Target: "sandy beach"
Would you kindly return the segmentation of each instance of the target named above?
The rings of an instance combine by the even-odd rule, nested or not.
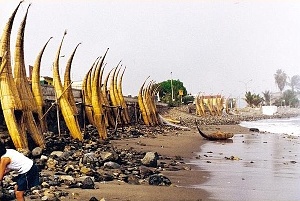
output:
[[[95,182],[95,189],[67,188],[64,185],[56,188],[69,193],[58,200],[107,200],[148,201],[155,200],[159,201],[178,200],[264,200],[299,200],[298,191],[299,186],[298,181],[300,177],[299,166],[298,146],[300,142],[298,137],[292,137],[285,135],[276,135],[268,133],[251,132],[246,128],[236,125],[202,125],[201,129],[207,133],[219,130],[226,132],[231,132],[235,134],[232,139],[225,141],[208,141],[200,136],[195,126],[191,126],[190,130],[172,129],[151,137],[142,137],[117,140],[112,140],[110,143],[114,146],[124,150],[130,149],[147,152],[156,152],[161,156],[157,163],[171,163],[168,158],[172,159],[176,165],[174,169],[161,169],[161,174],[169,178],[172,183],[170,186],[154,186],[146,183],[138,185],[130,184],[117,180],[106,182]],[[26,200],[37,200],[28,195]],[[173,159],[178,157],[178,161]]]
[[[196,130],[184,131],[164,136],[160,136],[156,139],[140,139],[116,142],[117,146],[132,147],[149,151],[157,150],[161,155],[176,156],[183,156],[185,163],[182,170],[176,171],[163,172],[163,174],[170,178],[173,184],[171,187],[157,187],[140,185],[136,186],[121,184],[99,184],[100,195],[107,200],[298,200],[300,196],[298,191],[300,174],[299,167],[299,150],[298,146],[300,142],[298,137],[290,137],[286,135],[277,135],[266,133],[254,133],[236,125],[228,126],[207,126],[204,130],[212,130],[217,128],[223,131],[231,131],[236,133],[232,140],[224,141],[209,141],[201,138],[199,134]],[[142,142],[147,146],[138,146]]]
[[[202,188],[201,185],[209,180],[211,173],[195,165],[190,163],[197,158],[199,152],[201,152],[201,147],[208,142],[199,135],[198,131],[194,127],[189,131],[179,130],[160,135],[155,138],[137,138],[113,141],[112,144],[120,148],[128,149],[132,148],[139,151],[154,151],[163,156],[171,156],[169,157],[179,156],[183,158],[182,162],[179,165],[180,169],[175,171],[162,171],[162,174],[169,178],[172,182],[172,186],[151,186],[147,184],[143,185],[134,185],[125,183],[121,181],[117,181],[96,183],[96,189],[90,190],[86,190],[75,188],[70,189],[62,187],[58,188],[70,193],[68,195],[60,199],[63,200],[89,200],[93,197],[99,200],[118,200],[139,201],[143,200],[147,201],[154,200],[212,200],[213,193]],[[233,131],[237,133],[247,133],[248,129],[235,125],[231,126],[226,125],[222,126],[205,126],[203,130],[208,130],[221,129],[225,131]],[[27,200],[31,200],[29,196]],[[200,187],[194,187],[200,185]]]

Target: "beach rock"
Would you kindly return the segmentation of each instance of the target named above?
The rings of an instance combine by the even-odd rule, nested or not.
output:
[[[56,168],[57,163],[58,165],[58,161],[54,159],[50,158],[47,160],[47,164],[46,164],[49,170],[55,170]]]
[[[141,161],[143,165],[150,167],[157,167],[157,162],[158,158],[159,158],[157,153],[155,152],[147,152],[143,159]]]
[[[50,187],[49,183],[46,182],[42,182],[41,186],[44,188],[49,188]]]
[[[35,158],[41,156],[43,150],[41,149],[43,148],[37,147],[33,149],[32,152],[32,156]]]
[[[127,179],[127,183],[130,184],[139,185],[140,183],[139,182],[139,178],[135,175],[132,174],[128,176]]]
[[[112,169],[119,169],[120,167],[120,165],[119,164],[115,162],[109,161],[110,162],[105,162],[104,165],[104,167]]]
[[[82,159],[82,163],[85,164],[92,164],[98,161],[98,159],[95,153],[91,152],[93,153],[87,153],[83,155]]]
[[[96,182],[109,181],[110,181],[114,180],[114,176],[113,175],[108,173],[105,173],[99,174],[99,172],[97,176],[94,176]]]
[[[60,180],[66,181],[70,181],[74,182],[75,180],[75,178],[69,175],[62,175],[58,178],[60,178]]]
[[[100,156],[103,161],[117,161],[118,159],[118,155],[116,153],[110,152],[102,152],[101,151]]]
[[[250,128],[249,131],[254,132],[259,132],[259,129],[257,128]]]
[[[44,155],[41,155],[40,158],[40,160],[47,161],[48,159],[48,157]]]
[[[80,172],[83,174],[87,174],[92,173],[92,172],[91,168],[89,168],[85,166],[83,166],[82,168],[81,166]]]
[[[99,201],[97,198],[93,197],[92,198],[91,197],[89,201]]]
[[[70,164],[69,164],[65,166],[64,171],[64,172],[68,174],[69,172],[73,172],[75,169],[74,165]]]
[[[54,192],[51,190],[45,190],[41,199],[41,200],[50,201],[57,201],[59,200],[56,196]]]
[[[54,156],[61,157],[62,156],[64,152],[60,151],[53,151],[50,155],[50,156]]]
[[[84,189],[94,189],[95,187],[94,181],[93,181],[91,177],[87,177],[82,183],[82,184],[81,188]]]
[[[164,186],[170,186],[172,184],[170,180],[166,177],[162,175],[156,174],[152,175],[149,178],[149,185]]]
[[[143,179],[148,177],[153,174],[153,171],[149,168],[145,166],[140,166],[139,169],[140,173],[140,177]]]
[[[137,130],[132,130],[130,131],[133,138],[137,138],[144,135],[145,134]]]

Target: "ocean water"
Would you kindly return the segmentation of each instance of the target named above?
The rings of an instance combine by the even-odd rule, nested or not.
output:
[[[242,126],[248,128],[257,128],[261,131],[262,131],[279,134],[287,134],[291,135],[300,136],[300,116],[297,117],[280,119],[267,119],[255,121],[244,121],[239,124]]]
[[[236,201],[251,201],[262,200],[269,201],[278,200],[282,201],[289,200],[300,200],[300,138],[300,117],[286,119],[272,119],[249,122],[241,122],[241,126],[252,128],[257,128],[261,131],[266,131],[266,133],[260,133],[254,132],[251,134],[236,134],[231,140],[225,141],[211,141],[207,140],[200,147],[201,151],[197,153],[197,157],[189,162],[199,167],[199,169],[209,173],[203,176],[205,182],[190,187],[195,188],[201,188],[212,194],[209,200]]]

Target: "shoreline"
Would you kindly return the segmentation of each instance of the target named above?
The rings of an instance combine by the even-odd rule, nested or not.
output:
[[[154,129],[155,134],[143,137],[133,138],[126,138],[110,141],[111,145],[120,149],[127,150],[131,149],[143,152],[151,151],[156,152],[160,155],[159,162],[167,163],[169,170],[161,169],[160,173],[170,179],[172,183],[171,186],[152,186],[148,184],[143,184],[137,185],[125,183],[124,181],[115,180],[107,182],[95,182],[95,189],[66,188],[64,185],[56,188],[69,193],[67,195],[61,196],[60,200],[88,200],[93,199],[106,201],[115,200],[142,201],[155,200],[159,201],[178,200],[214,200],[214,193],[201,187],[202,186],[211,180],[213,172],[200,167],[191,163],[191,161],[203,156],[203,149],[210,141],[203,139],[198,132],[193,124],[190,123],[191,130],[187,131],[179,129],[175,129],[164,127],[163,131]],[[207,132],[218,130],[226,132],[231,132],[235,134],[242,134],[251,136],[253,133],[247,128],[242,127],[237,124],[229,124],[225,125],[202,125],[200,128]],[[187,119],[180,118],[184,122],[195,118],[189,115]],[[41,200],[39,199],[31,199],[29,194],[25,200]],[[254,133],[257,135],[266,135],[263,133]],[[172,162],[175,166],[172,168]],[[199,188],[194,185],[201,186]]]
[[[283,134],[261,133],[253,133],[249,134],[239,134],[233,137],[233,143],[209,142],[202,147],[202,151],[199,154],[199,158],[192,161],[199,165],[205,170],[209,169],[211,174],[208,182],[195,186],[195,188],[200,188],[214,193],[207,200],[237,201],[244,200],[299,200],[299,179],[300,175],[299,164],[300,157],[298,154],[300,141],[299,137],[293,137]]]
[[[211,200],[212,193],[200,188],[194,188],[193,186],[207,182],[211,176],[210,172],[190,163],[193,160],[197,157],[197,153],[201,152],[201,146],[208,141],[202,138],[196,129],[192,129],[189,131],[178,130],[159,135],[155,138],[150,138],[146,137],[111,141],[113,145],[123,149],[132,149],[139,151],[156,151],[163,157],[177,157],[182,158],[182,161],[179,160],[179,170],[169,171],[160,171],[163,175],[169,178],[172,182],[171,186],[134,185],[116,181],[101,183],[97,185],[98,190],[90,190],[88,192],[80,192],[77,199],[88,200],[93,195],[99,200],[103,198],[108,201],[113,200],[148,201],[155,200],[159,201],[180,200],[194,201],[201,200]],[[238,125],[219,125],[217,126],[205,126],[205,130],[218,129],[245,133],[249,130]],[[78,189],[68,189],[69,195],[76,193]]]

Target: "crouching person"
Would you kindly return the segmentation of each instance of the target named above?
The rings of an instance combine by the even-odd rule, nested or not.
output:
[[[23,201],[25,200],[24,195],[25,191],[30,189],[32,187],[39,185],[39,174],[38,167],[34,164],[32,160],[21,153],[13,149],[6,149],[4,144],[0,142],[0,181],[1,187],[2,185],[2,181],[4,176],[6,172],[11,171],[15,171],[19,174],[18,175],[16,180],[17,184],[15,187],[15,194],[17,201]]]

